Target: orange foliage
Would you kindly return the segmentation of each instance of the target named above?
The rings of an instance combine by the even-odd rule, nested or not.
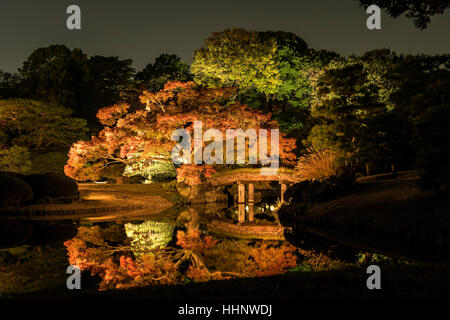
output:
[[[130,107],[130,105],[123,103],[119,103],[121,104],[116,104],[111,106],[105,107],[100,109],[97,114],[97,117],[100,123],[107,126],[111,126],[115,124],[119,118],[121,118],[127,111]]]
[[[68,250],[69,263],[100,277],[99,289],[125,288],[150,285],[183,283],[186,277],[194,281],[199,282],[237,277],[255,277],[266,276],[283,273],[297,265],[296,248],[286,243],[278,245],[261,241],[252,246],[245,246],[239,257],[238,270],[234,268],[228,271],[214,270],[214,266],[207,266],[204,262],[213,252],[222,256],[227,254],[227,247],[217,247],[218,241],[211,236],[204,236],[198,229],[189,232],[177,231],[177,243],[182,249],[169,248],[153,250],[136,258],[127,246],[115,247],[108,244],[103,238],[108,232],[97,226],[93,227],[80,227],[77,237],[64,243]],[[187,269],[180,268],[183,264]]]
[[[196,86],[192,81],[184,83],[175,81],[167,83],[161,91],[154,93],[144,91],[140,98],[146,105],[146,109],[139,109],[133,112],[128,112],[129,106],[125,104],[118,104],[100,109],[97,115],[100,121],[105,127],[96,137],[92,137],[91,141],[79,141],[72,146],[69,152],[69,159],[65,169],[66,175],[78,180],[96,180],[102,176],[102,170],[109,166],[116,164],[128,165],[139,163],[147,164],[153,161],[171,161],[171,151],[178,142],[172,141],[172,132],[177,129],[183,128],[193,134],[193,121],[202,121],[204,130],[215,128],[222,131],[225,140],[226,129],[264,129],[279,128],[279,124],[271,118],[271,114],[265,114],[233,100],[236,88],[205,88]],[[295,139],[288,139],[281,132],[279,142],[280,146],[279,151],[281,160],[288,164],[292,164],[294,160]]]
[[[193,229],[187,233],[180,231],[177,232],[177,244],[184,249],[195,250],[201,252],[203,252],[213,246],[217,244],[218,240],[214,240],[212,236],[207,236],[201,237],[201,231]]]
[[[267,276],[284,273],[290,268],[297,266],[297,257],[295,254],[296,248],[286,242],[279,246],[272,246],[265,242],[260,242],[258,245],[250,250],[250,254],[251,260],[247,267],[246,273],[253,276]]]
[[[192,164],[188,165],[184,165],[178,168],[177,169],[177,182],[183,182],[189,185],[195,185],[204,182],[207,178],[211,178],[216,171],[209,165],[197,165]]]

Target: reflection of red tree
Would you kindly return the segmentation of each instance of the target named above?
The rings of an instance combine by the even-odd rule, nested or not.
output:
[[[134,257],[129,247],[125,246],[117,247],[111,246],[103,238],[104,230],[97,226],[92,227],[80,227],[77,237],[66,242],[70,264],[76,265],[82,270],[87,270],[93,275],[99,275],[102,279],[99,288],[103,290],[114,288],[126,288],[138,286],[146,286],[158,284],[166,284],[183,283],[186,278],[196,281],[204,281],[224,279],[239,277],[264,276],[283,273],[289,269],[296,266],[297,259],[294,252],[297,248],[285,243],[275,246],[260,241],[253,246],[248,246],[241,255],[243,259],[240,264],[240,270],[225,272],[218,270],[210,270],[211,266],[207,266],[204,262],[213,251],[209,250],[223,250],[219,255],[226,255],[228,250],[217,247],[218,241],[211,236],[203,235],[198,229],[187,233],[181,231],[177,232],[177,244],[182,249],[170,248],[153,250],[147,254],[142,255],[138,258]]]
[[[256,276],[266,276],[284,273],[289,269],[297,266],[297,258],[295,254],[296,249],[294,246],[285,243],[279,246],[271,246],[263,242],[259,242],[254,248],[250,249],[250,255],[251,259],[247,267],[248,268],[247,272]]]
[[[203,253],[208,249],[216,244],[219,241],[212,238],[212,236],[207,236],[201,237],[201,230],[192,230],[187,233],[180,231],[177,232],[177,243],[175,243],[184,249],[187,249]]]

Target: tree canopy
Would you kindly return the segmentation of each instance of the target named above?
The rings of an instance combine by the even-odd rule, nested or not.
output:
[[[156,164],[167,163],[172,167],[171,152],[177,142],[172,140],[172,132],[182,127],[192,133],[194,121],[202,121],[204,130],[211,128],[216,128],[224,132],[229,128],[255,129],[264,128],[278,128],[276,121],[270,120],[271,116],[235,102],[232,97],[236,88],[221,88],[215,89],[199,87],[194,82],[168,82],[162,90],[156,93],[144,91],[140,98],[146,105],[146,109],[141,109],[128,113],[129,105],[117,105],[101,109],[97,116],[105,126],[97,137],[93,137],[91,141],[80,141],[72,146],[69,155],[69,161],[65,169],[67,175],[80,180],[99,179],[106,168],[116,165],[121,165],[123,169],[123,174],[131,176],[138,175],[149,177]],[[294,160],[296,156],[291,152],[295,147],[295,140],[285,138],[281,133],[280,140],[280,158],[288,163]],[[204,145],[209,142],[203,141]]]
[[[149,63],[143,70],[137,73],[135,78],[142,83],[145,89],[152,92],[157,92],[162,89],[167,82],[172,81],[188,81],[192,80],[192,76],[190,73],[190,69],[189,65],[176,55],[172,54],[164,54],[157,56],[153,64]]]
[[[205,40],[205,46],[195,51],[191,69],[196,83],[210,87],[237,87],[244,90],[252,88],[263,94],[271,94],[276,93],[281,82],[279,72],[276,63],[276,40],[273,38],[263,40],[259,33],[240,29],[228,29],[221,32],[216,32],[210,37]]]
[[[19,72],[22,78],[22,83],[21,88],[25,97],[59,104],[77,111],[77,115],[86,115],[87,110],[81,110],[89,95],[90,89],[90,84],[89,59],[80,49],[75,49],[71,50],[65,46],[61,45],[51,45],[44,48],[38,48],[27,58]]]
[[[11,171],[26,173],[32,169],[38,172],[62,172],[62,168],[67,160],[65,156],[71,144],[77,140],[86,138],[88,132],[86,120],[72,117],[73,111],[68,108],[62,107],[55,104],[23,99],[0,99],[0,170]]]
[[[2,146],[10,146],[14,145],[28,148],[31,152],[38,153],[48,152],[54,150],[67,149],[70,144],[77,140],[85,138],[87,134],[86,120],[72,117],[73,111],[68,108],[62,107],[55,104],[31,100],[19,99],[6,99],[0,101],[0,118],[1,126],[0,133]]]
[[[135,71],[132,65],[132,60],[130,59],[121,60],[117,57],[112,56],[108,57],[95,55],[89,59],[89,69],[91,77],[92,87],[91,85],[92,98],[89,102],[93,107],[98,109],[102,107],[108,106],[116,103],[122,99],[122,94],[126,92],[132,85]]]
[[[358,0],[360,4],[366,8],[371,5],[374,4],[387,11],[390,16],[395,18],[403,14],[407,17],[413,20],[415,26],[421,30],[426,29],[432,16],[439,14],[443,14],[446,10],[450,8],[450,2],[447,0],[423,0],[419,1],[415,0]]]

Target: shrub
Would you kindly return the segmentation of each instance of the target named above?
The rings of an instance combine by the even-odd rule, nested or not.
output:
[[[41,173],[39,174],[48,173],[55,173],[64,174],[64,167],[66,163],[68,158],[66,154],[62,152],[55,151],[34,156],[32,160],[31,173],[36,174]]]
[[[11,174],[5,173],[0,173],[0,207],[5,207],[21,205],[22,204],[33,199],[33,191],[31,187],[25,182],[18,177]]]
[[[296,167],[296,173],[298,177],[302,180],[311,180],[313,181],[317,180],[321,181],[331,176],[336,175],[339,168],[338,162],[339,160],[339,154],[330,150],[322,150],[318,151],[312,148],[308,150],[310,153],[300,157],[298,163]]]
[[[301,202],[313,204],[325,202],[349,192],[353,186],[354,176],[352,172],[348,171],[344,171],[330,177],[321,181],[317,180],[308,180],[295,184],[286,192],[286,197],[291,199],[295,202]]]
[[[283,226],[295,226],[298,217],[304,213],[310,208],[316,205],[345,195],[352,191],[355,178],[353,171],[340,169],[337,175],[332,176],[322,181],[316,180],[306,180],[295,184],[288,189],[285,194],[285,198],[290,202],[286,205],[284,205],[279,209],[278,214],[280,222]]]
[[[429,108],[419,117],[415,120],[415,140],[418,147],[416,167],[421,171],[421,179],[420,183],[422,188],[426,189],[433,188],[450,188],[450,149],[449,145],[450,135],[450,129],[448,124],[450,120],[450,108],[449,104],[434,106]]]
[[[12,172],[23,173],[28,173],[31,168],[31,155],[28,149],[29,148],[17,146],[12,146],[11,148],[7,149],[0,150],[0,170]]]
[[[52,199],[74,199],[78,191],[78,186],[76,182],[72,179],[66,176],[58,174],[52,173],[48,173],[46,174],[35,174],[29,175],[24,177],[25,181],[30,185],[33,190],[34,194],[34,201],[40,201]]]

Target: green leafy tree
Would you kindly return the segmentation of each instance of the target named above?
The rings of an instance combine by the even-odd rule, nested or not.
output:
[[[30,172],[31,166],[31,155],[28,149],[24,147],[16,146],[9,147],[11,148],[0,149],[0,171],[4,171],[20,173],[25,174]]]
[[[312,115],[318,123],[312,128],[307,141],[317,150],[329,149],[343,154],[349,159],[366,162],[371,156],[370,151],[379,150],[372,145],[376,140],[379,144],[379,138],[385,142],[389,140],[379,124],[384,122],[378,117],[386,115],[386,105],[381,102],[379,96],[379,90],[375,84],[368,80],[368,72],[364,67],[363,61],[356,57],[348,58],[330,63],[321,73],[314,84],[314,97],[311,111]]]
[[[92,84],[92,98],[89,102],[93,107],[93,111],[92,115],[95,116],[95,112],[99,109],[106,106],[112,105],[118,102],[123,98],[123,94],[127,92],[133,84],[133,79],[135,71],[132,65],[132,59],[121,60],[117,57],[111,56],[108,57],[95,55],[89,59],[89,68]]]
[[[1,129],[4,135],[8,137],[8,144],[26,147],[33,153],[43,153],[55,150],[68,149],[72,143],[87,136],[86,120],[72,117],[73,110],[53,104],[31,100],[15,99],[7,99],[5,100],[0,100],[0,120],[2,124]]]
[[[0,70],[0,98],[6,99],[4,98],[18,97],[19,93],[19,89],[20,79],[19,75],[6,72],[4,72]]]
[[[306,142],[318,149],[329,149],[349,153],[369,174],[372,168],[381,171],[412,168],[416,155],[423,152],[423,145],[412,139],[414,131],[418,132],[416,119],[421,119],[422,115],[429,113],[428,107],[442,105],[438,102],[431,104],[431,93],[428,98],[429,104],[418,104],[423,94],[427,93],[428,83],[432,88],[436,84],[440,91],[436,93],[436,97],[445,97],[442,79],[448,74],[448,55],[438,56],[399,56],[387,49],[369,51],[361,57],[352,57],[333,62],[319,73],[313,83],[312,117],[315,123]],[[434,79],[431,85],[429,79]]]
[[[79,49],[75,49],[71,50],[63,45],[51,45],[44,48],[38,48],[27,58],[19,72],[23,80],[21,88],[25,97],[32,99],[55,103],[75,110],[77,115],[86,116],[89,112],[86,108],[86,102],[89,98],[91,81],[90,77],[88,57]]]
[[[146,90],[153,92],[157,92],[161,90],[168,81],[181,81],[183,82],[192,80],[192,76],[189,69],[190,69],[189,65],[176,55],[172,54],[162,54],[156,58],[153,64],[149,63],[143,70],[137,73],[135,79],[143,84]]]
[[[221,32],[216,32],[210,37],[205,40],[205,46],[195,51],[191,69],[195,80],[198,84],[210,87],[237,87],[244,91],[250,89],[254,89],[258,92],[267,96],[276,93],[281,83],[280,76],[276,60],[276,40],[273,38],[263,39],[259,33],[242,29],[228,29]]]
[[[423,55],[402,57],[401,62],[393,72],[392,77],[399,82],[399,89],[393,94],[392,98],[398,109],[407,115],[411,128],[410,145],[414,146],[412,159],[416,160],[415,167],[422,172],[422,187],[430,187],[447,186],[450,178],[450,153],[448,141],[450,137],[449,125],[450,117],[449,91],[450,87],[450,55],[427,56]],[[400,121],[397,125],[401,125]]]
[[[192,69],[196,82],[211,87],[220,87],[237,86],[240,90],[236,93],[242,103],[267,112],[272,112],[275,118],[280,124],[280,128],[296,139],[299,145],[306,136],[310,129],[309,122],[309,105],[311,97],[310,77],[317,71],[339,55],[324,50],[318,51],[309,48],[305,41],[293,33],[280,31],[252,32],[241,29],[234,29],[212,34],[214,35],[206,40],[206,45],[195,52]]]

